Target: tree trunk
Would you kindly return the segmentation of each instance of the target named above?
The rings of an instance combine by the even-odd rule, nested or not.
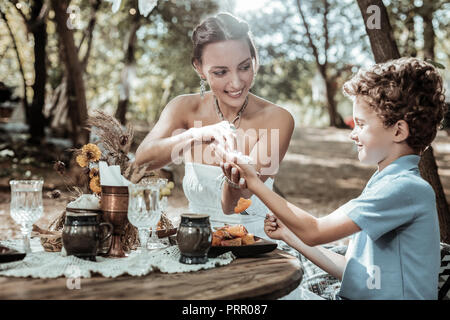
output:
[[[407,13],[407,18],[405,22],[405,25],[408,30],[408,35],[407,39],[406,44],[407,47],[405,51],[408,55],[412,57],[416,57],[417,55],[417,50],[415,44],[416,40],[415,27],[414,17],[415,17],[415,11],[411,11]]]
[[[30,110],[30,117],[28,122],[30,135],[30,142],[40,144],[45,135],[44,130],[46,122],[43,112],[45,101],[45,87],[47,79],[46,58],[46,53],[47,35],[45,18],[41,18],[39,17],[44,5],[44,0],[34,0],[31,12],[30,27],[34,40],[34,60],[35,80],[33,86],[33,98]]]
[[[450,242],[450,218],[448,205],[439,175],[438,174],[438,169],[435,158],[433,152],[433,148],[430,146],[423,154],[420,161],[419,166],[420,172],[423,178],[431,184],[435,192],[437,205],[441,237],[441,241],[448,243]]]
[[[443,242],[450,243],[450,216],[448,203],[446,199],[438,172],[438,168],[436,162],[433,152],[433,148],[430,146],[424,153],[421,158],[421,162],[419,166],[422,176],[425,179],[432,185],[435,191],[439,216],[441,238]],[[435,35],[432,23],[433,16],[435,8],[432,2],[430,3],[424,2],[423,7],[418,10],[423,20],[424,57],[433,60],[435,59]]]
[[[122,71],[121,76],[121,84],[119,90],[119,101],[115,116],[121,124],[126,125],[126,114],[129,102],[130,92],[130,85],[129,81],[130,77],[134,73],[135,61],[135,55],[136,33],[140,26],[140,15],[136,13],[133,17],[133,22],[125,42],[125,65]]]
[[[432,23],[434,11],[435,10],[433,2],[424,2],[422,7],[419,9],[419,13],[423,21],[423,34],[424,44],[423,48],[424,52],[424,57],[429,59],[434,60],[435,56],[434,54],[435,42],[435,34],[434,29]]]
[[[393,59],[401,58],[393,35],[391,24],[390,24],[386,8],[381,0],[357,0],[361,13],[363,17],[367,34],[368,34],[371,46],[376,63],[384,62]],[[379,10],[380,18],[379,28],[370,28],[368,21],[374,13],[367,13],[369,7],[374,5]]]
[[[359,6],[366,26],[375,60],[377,63],[401,57],[394,39],[393,39],[391,26],[387,14],[386,8],[381,0],[357,0]],[[446,242],[450,242],[450,219],[448,205],[438,172],[438,168],[433,154],[433,150],[430,146],[422,155],[419,165],[420,172],[423,178],[428,181],[433,188],[436,196],[437,207],[440,225],[441,241]],[[367,8],[371,5],[377,5],[380,10],[381,16],[381,29],[368,29],[367,18],[368,20]],[[426,43],[435,43],[429,41]]]
[[[337,110],[337,105],[335,99],[336,91],[334,87],[335,85],[334,80],[327,78],[326,77],[325,82],[327,101],[327,105],[330,121],[330,126],[336,127],[339,128],[346,128],[345,122],[340,114]]]
[[[69,108],[74,109],[76,105],[76,110],[69,110],[69,114],[73,117],[72,119],[75,138],[74,145],[79,145],[86,144],[89,140],[89,131],[85,128],[88,115],[83,77],[83,68],[78,56],[78,51],[74,41],[73,31],[67,28],[66,22],[67,22],[69,18],[67,13],[67,9],[69,1],[57,0],[51,0],[52,5],[55,12],[56,29],[62,45],[64,49],[64,62],[66,74],[70,80],[68,83],[69,100],[73,101],[73,105],[69,102]],[[73,92],[74,96],[72,100],[71,94]]]

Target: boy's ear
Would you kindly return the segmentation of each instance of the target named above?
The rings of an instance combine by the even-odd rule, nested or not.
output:
[[[394,128],[393,134],[394,132],[394,142],[402,142],[406,140],[409,136],[409,128],[408,123],[404,120],[400,120],[394,125],[393,130]]]

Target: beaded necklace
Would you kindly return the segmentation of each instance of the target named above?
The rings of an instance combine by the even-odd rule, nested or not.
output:
[[[241,119],[241,116],[245,109],[248,104],[248,94],[247,96],[244,103],[237,114],[233,121],[229,122],[235,129],[239,128]],[[214,95],[214,103],[216,112],[218,115],[221,121],[227,121],[223,115],[223,114],[220,109],[219,106],[217,98]],[[238,125],[234,127],[234,123],[239,119]]]

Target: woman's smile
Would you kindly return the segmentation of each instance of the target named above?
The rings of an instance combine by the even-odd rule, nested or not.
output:
[[[240,98],[243,92],[243,89],[242,89],[238,91],[226,91],[225,89],[225,93],[229,96],[233,98]]]

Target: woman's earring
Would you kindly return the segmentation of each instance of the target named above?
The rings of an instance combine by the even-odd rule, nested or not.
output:
[[[206,90],[205,85],[205,80],[201,78],[200,81],[200,94],[203,99]]]

